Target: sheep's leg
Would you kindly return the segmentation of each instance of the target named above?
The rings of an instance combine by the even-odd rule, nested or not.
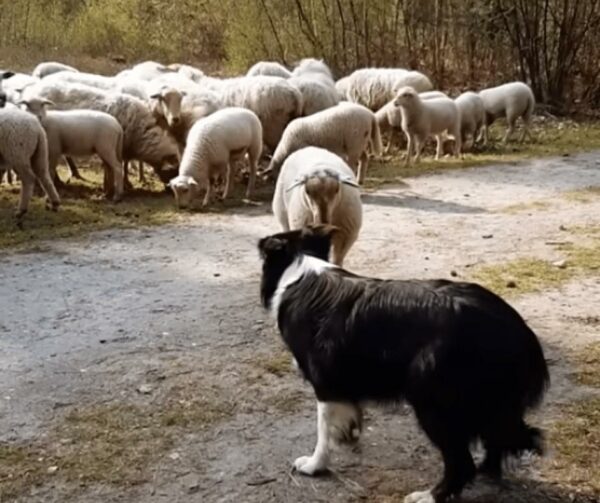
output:
[[[357,176],[359,184],[363,184],[365,179],[368,166],[368,154],[366,150],[361,153],[359,160],[358,169],[358,174]]]
[[[52,172],[56,173],[56,166],[59,159],[53,158],[49,159],[48,168],[46,170],[45,163],[38,165],[35,161],[32,165],[32,171],[36,177],[39,183],[46,195],[51,205],[49,205],[47,200],[47,208],[55,211],[58,207],[60,203],[60,198],[59,196],[51,175]]]
[[[15,214],[18,227],[22,227],[22,219],[28,210],[28,206],[34,191],[36,178],[31,168],[27,165],[17,166],[16,169],[20,176],[21,184],[21,188],[18,209]]]
[[[81,175],[79,170],[77,166],[71,157],[67,156],[65,156],[65,160],[68,167],[70,171],[70,177],[73,178],[83,181],[85,181],[84,177]]]
[[[250,199],[253,197],[255,188],[256,180],[256,175],[258,167],[258,159],[253,157],[249,157],[249,169],[250,167],[248,183],[246,193],[246,199]]]
[[[230,162],[226,165],[225,172],[225,181],[222,196],[222,200],[225,200],[229,196],[231,185],[231,181],[232,169],[231,162]]]
[[[519,138],[519,142],[524,142],[525,138],[528,137],[532,139],[531,133],[530,130],[530,123],[527,119],[523,118],[523,129]]]
[[[109,149],[105,149],[108,151],[98,152],[103,162],[105,172],[104,191],[107,198],[111,198],[115,202],[122,201],[124,189],[124,173],[121,160],[119,161],[117,154]]]
[[[462,153],[463,139],[462,132],[459,126],[457,126],[454,131],[453,134],[455,138],[454,145],[454,156],[458,158],[460,158]]]
[[[425,145],[425,142],[426,138],[422,138],[417,136],[415,138],[415,145],[416,155],[413,162],[418,163],[420,160],[420,158]]]
[[[407,133],[406,135],[407,139],[407,145],[406,156],[405,165],[410,165],[414,139],[413,137],[414,136]]]
[[[482,145],[487,147],[488,141],[488,127],[485,123],[481,128],[479,134],[479,135],[476,141],[479,142],[483,141]]]
[[[128,192],[129,192],[133,191],[133,187],[129,179],[129,162],[127,159],[123,164],[123,178],[124,190]]]
[[[515,128],[515,120],[516,119],[512,118],[508,120],[508,127],[506,132],[501,143],[506,144],[513,133]]]
[[[114,179],[111,168],[107,162],[103,160],[103,191],[107,199],[111,199],[114,195]]]
[[[205,182],[206,192],[202,203],[202,207],[206,207],[210,202],[211,196],[212,181],[210,178]]]
[[[439,160],[441,158],[439,157],[443,155],[443,147],[444,141],[443,136],[442,134],[438,134],[434,136],[436,136],[436,140],[437,144],[436,151],[435,160]]]

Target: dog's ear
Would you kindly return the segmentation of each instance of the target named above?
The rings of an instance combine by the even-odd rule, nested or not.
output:
[[[305,227],[302,231],[300,246],[300,251],[327,261],[329,258],[329,254],[333,238],[340,230],[335,226],[327,224],[320,224],[318,225],[312,225]]]
[[[261,258],[265,258],[269,255],[274,253],[283,251],[286,247],[286,241],[277,237],[273,236],[269,236],[259,240],[258,247]]]

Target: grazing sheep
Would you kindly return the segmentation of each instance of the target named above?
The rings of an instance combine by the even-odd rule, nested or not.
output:
[[[270,61],[262,61],[257,63],[250,68],[246,74],[248,76],[260,76],[258,75],[281,77],[286,79],[291,77],[292,73],[286,68],[278,62]]]
[[[341,103],[336,106],[306,117],[293,120],[286,129],[280,143],[275,151],[268,170],[273,176],[277,175],[285,159],[295,151],[308,146],[315,146],[327,149],[346,159],[349,164],[355,172],[358,165],[358,180],[361,184],[365,179],[368,162],[368,149],[370,144],[374,153],[379,155],[381,151],[381,140],[379,128],[374,114],[369,110],[361,105],[346,103]]]
[[[301,77],[310,78],[314,80],[317,80],[328,86],[335,87],[335,83],[332,72],[323,60],[319,60],[312,58],[305,58],[300,61],[293,70],[292,75],[294,77]]]
[[[122,163],[123,137],[123,129],[115,118],[107,113],[90,110],[53,111],[47,112],[46,107],[54,104],[46,99],[33,98],[30,100],[21,102],[29,112],[36,116],[45,130],[48,142],[49,173],[54,181],[57,177],[56,168],[62,155],[75,156],[90,156],[97,154],[103,162],[105,170],[104,189],[107,196],[115,201],[122,200],[124,185],[124,175]]]
[[[284,130],[291,120],[302,115],[302,94],[296,87],[283,78],[267,76],[258,76],[222,80],[218,90],[224,107],[239,107],[246,108],[254,112],[259,118],[263,127],[263,140],[269,149],[275,150],[280,140]]]
[[[62,72],[55,73],[45,78],[44,81],[49,83],[62,82],[72,84],[79,84],[88,86],[107,91],[114,91],[118,83],[118,79],[101,75],[81,72],[61,71]]]
[[[176,141],[170,134],[158,125],[156,120],[146,103],[132,96],[118,93],[106,93],[102,91],[88,86],[55,82],[50,83],[43,79],[39,84],[27,88],[24,93],[23,99],[28,100],[35,97],[46,99],[54,103],[57,110],[89,109],[108,113],[117,119],[124,132],[123,157],[125,161],[136,159],[152,166],[158,176],[166,184],[172,177],[179,159],[179,153]]]
[[[15,107],[0,108],[0,171],[11,169],[15,171],[21,180],[21,186],[20,199],[16,216],[18,225],[22,225],[22,219],[28,209],[29,202],[33,194],[36,179],[39,181],[48,198],[50,208],[56,210],[60,203],[60,198],[52,182],[48,168],[48,147],[46,135],[38,120],[32,115]]]
[[[302,76],[298,77],[292,77],[287,81],[292,84],[301,92],[303,100],[302,116],[307,116],[334,106],[340,102],[337,91],[332,86],[324,84],[323,82]]]
[[[283,231],[299,229],[310,224],[333,224],[339,229],[333,240],[332,262],[341,267],[348,251],[357,238],[362,224],[362,206],[357,182],[351,168],[338,156],[324,149],[313,147],[306,147],[291,154],[284,163],[278,177],[272,205],[274,213],[281,225]]]
[[[232,163],[242,159],[248,154],[250,169],[246,197],[250,198],[253,194],[258,161],[262,152],[262,124],[254,113],[246,109],[233,107],[220,110],[193,125],[188,136],[188,141],[182,159],[178,176],[169,183],[174,193],[178,208],[189,207],[201,190],[206,190],[202,205],[204,207],[210,202],[212,181],[216,178],[225,176],[225,183],[222,198],[224,199],[228,196],[231,185]]]
[[[33,71],[32,76],[38,79],[46,77],[49,75],[64,71],[71,72],[79,72],[76,68],[62,63],[56,62],[45,62],[37,65]]]
[[[382,136],[388,136],[388,141],[384,153],[388,154],[395,139],[399,142],[399,138],[397,138],[395,133],[399,131],[402,132],[402,110],[394,105],[394,98],[377,111],[375,114]],[[419,94],[420,99],[442,98],[447,97],[447,95],[440,91],[428,91]],[[401,138],[405,138],[403,134]]]
[[[455,138],[454,154],[458,157],[461,151],[460,116],[459,110],[453,100],[447,97],[422,100],[417,92],[411,87],[404,87],[399,90],[394,102],[395,106],[402,109],[402,128],[407,138],[407,145],[406,164],[410,164],[413,144],[416,152],[415,163],[419,160],[425,142],[430,135],[435,135],[437,140],[436,161],[443,154],[443,133],[447,132]]]
[[[462,94],[454,100],[460,113],[461,123],[461,140],[463,147],[463,152],[466,148],[468,142],[473,145],[477,136],[477,133],[481,130],[485,123],[485,108],[482,98],[476,93],[469,91]]]
[[[374,111],[378,110],[395,97],[399,89],[406,86],[412,87],[418,92],[425,92],[433,89],[431,82],[426,76],[419,72],[401,69],[383,68],[366,68],[354,71],[349,77],[349,82],[345,84],[347,88],[346,94],[348,99],[353,102],[361,104]]]
[[[506,117],[508,124],[508,128],[501,142],[506,143],[514,131],[516,121],[520,116],[523,120],[524,126],[519,141],[523,141],[527,134],[531,139],[530,124],[535,106],[535,97],[530,87],[526,84],[522,82],[513,82],[480,91],[479,95],[483,101],[486,114],[486,123],[483,129],[484,144],[487,144],[488,138],[488,129],[495,120],[501,117]]]

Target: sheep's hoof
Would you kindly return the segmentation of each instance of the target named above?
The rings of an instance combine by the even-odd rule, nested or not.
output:
[[[58,209],[60,205],[60,202],[58,201],[53,201],[55,202],[49,201],[47,199],[45,206],[46,210],[48,211],[52,211],[56,212]]]
[[[111,200],[112,200],[113,203],[118,203],[122,201],[123,199],[123,195],[121,194],[119,195],[114,195]]]

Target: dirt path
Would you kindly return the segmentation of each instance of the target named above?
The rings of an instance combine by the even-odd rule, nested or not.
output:
[[[193,215],[185,225],[96,234],[81,241],[47,243],[38,251],[26,254],[3,254],[0,258],[0,296],[3,300],[0,321],[0,441],[38,443],[74,408],[125,402],[148,408],[165,406],[177,393],[228,404],[232,411],[202,428],[187,423],[145,475],[146,483],[116,487],[105,482],[80,484],[58,477],[32,490],[21,502],[63,501],[194,502],[399,501],[401,494],[430,486],[440,469],[438,458],[414,424],[410,411],[402,407],[395,411],[372,410],[359,448],[337,454],[333,476],[312,480],[289,474],[290,461],[312,449],[315,438],[314,404],[306,384],[288,368],[271,320],[267,319],[258,302],[259,259],[254,245],[259,237],[278,229],[266,206],[226,215]],[[365,226],[346,267],[364,274],[391,277],[445,277],[466,275],[474,264],[503,262],[519,256],[560,259],[560,253],[546,243],[564,238],[564,228],[597,224],[600,219],[600,199],[578,203],[563,193],[600,183],[600,152],[518,165],[463,170],[406,180],[406,185],[365,194]],[[550,421],[560,404],[573,399],[579,392],[570,381],[563,353],[598,337],[598,329],[572,320],[598,314],[600,282],[593,277],[541,294],[522,296],[514,302],[542,338],[553,367],[553,387],[540,420]],[[513,480],[497,497],[498,488],[480,487],[466,495],[465,501],[574,501],[569,494],[547,483],[534,462],[517,473],[533,477],[532,481]],[[551,201],[549,208],[526,208],[532,201]]]

